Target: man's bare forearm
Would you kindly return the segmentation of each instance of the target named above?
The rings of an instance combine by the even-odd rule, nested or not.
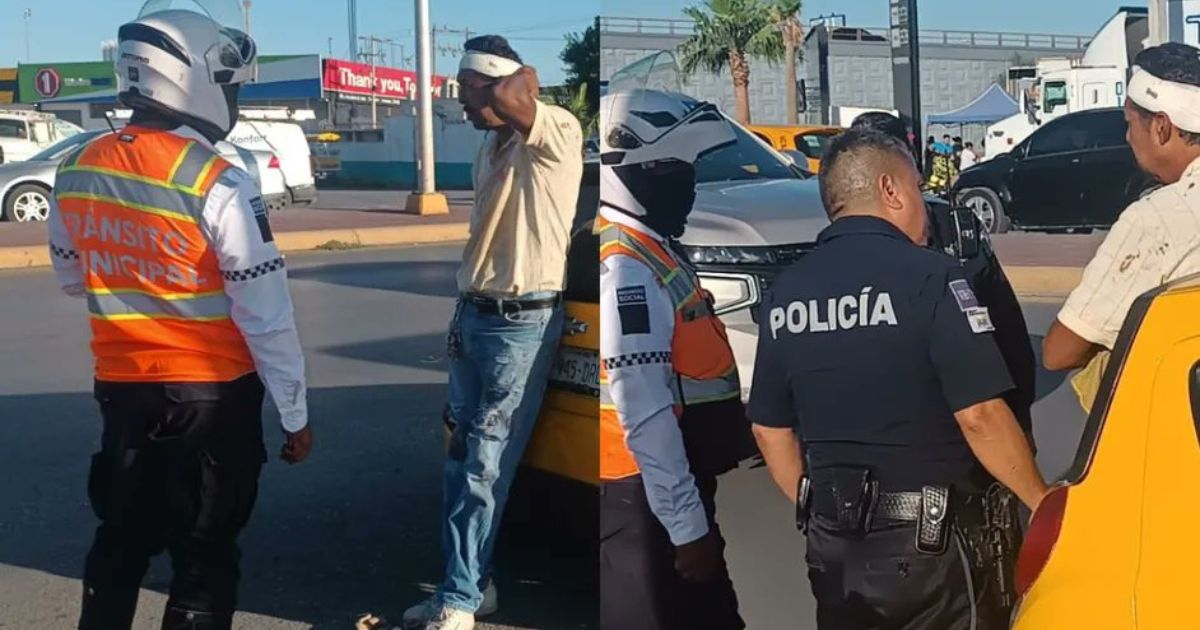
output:
[[[955,415],[966,440],[978,460],[995,479],[1015,493],[1030,509],[1035,509],[1047,490],[1047,486],[1038,470],[1028,441],[1008,406],[1001,399],[991,399],[958,412]]]
[[[782,492],[792,503],[796,502],[799,482],[804,470],[800,442],[794,431],[788,427],[784,429],[767,427],[755,424],[753,430],[759,449],[763,456],[773,480]]]

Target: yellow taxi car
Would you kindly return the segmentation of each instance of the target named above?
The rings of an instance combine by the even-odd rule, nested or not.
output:
[[[599,237],[592,231],[599,198],[599,160],[590,160],[586,163],[567,262],[567,281],[564,293],[565,321],[563,335],[534,432],[513,485],[505,512],[505,522],[544,526],[598,541],[599,435]],[[455,423],[447,411],[445,418],[447,444]]]
[[[1194,567],[1200,565],[1200,499],[1195,488],[1200,474],[1200,303],[1200,275],[1192,276],[1147,293],[1137,300],[1126,319],[1086,425],[1073,466],[1033,514],[1015,573],[1018,594],[1023,595],[1013,625],[1016,630],[1077,629],[1099,630],[1200,628],[1200,610],[1197,606]]]
[[[803,158],[807,165],[807,170],[813,173],[819,173],[821,159],[831,139],[845,129],[839,127],[816,125],[752,125],[748,127],[750,131],[777,150],[796,158]],[[797,165],[806,166],[797,159]]]

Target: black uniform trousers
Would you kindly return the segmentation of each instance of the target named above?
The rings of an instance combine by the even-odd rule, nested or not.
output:
[[[675,569],[675,549],[666,530],[651,511],[640,474],[629,479],[603,483],[600,500],[600,573],[601,629],[607,630],[740,630],[746,627],[739,615],[736,595],[723,562],[720,576],[710,583],[700,584],[684,580]],[[720,538],[720,532],[715,519],[715,499],[717,480],[715,476],[696,476],[696,483],[707,513],[710,529]]]
[[[166,549],[172,558],[173,572],[163,629],[174,630],[228,630],[235,609],[240,553],[235,539],[248,520],[257,496],[258,477],[266,458],[262,429],[263,385],[255,373],[230,382],[191,384],[96,382],[95,393],[103,418],[101,449],[92,459],[88,485],[90,503],[101,522],[86,561],[80,630],[128,630],[132,623],[140,585],[151,557]]]
[[[831,521],[814,514],[808,521],[806,562],[812,590],[818,604],[817,619],[819,630],[1007,630],[1009,620],[1006,614],[981,610],[979,603],[985,589],[989,588],[973,570],[966,548],[956,529],[944,553],[936,556],[919,552],[915,549],[916,524],[911,522],[876,522],[869,533],[858,538],[831,532]]]

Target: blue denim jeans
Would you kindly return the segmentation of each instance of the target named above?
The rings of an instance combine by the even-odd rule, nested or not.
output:
[[[443,546],[446,561],[445,578],[438,592],[441,604],[473,613],[480,605],[488,576],[494,543],[512,480],[534,428],[563,328],[563,306],[509,314],[483,314],[471,303],[460,300],[450,330],[448,354],[450,358],[449,387],[450,412],[456,423],[444,469]],[[553,294],[528,294],[521,299],[540,299]]]

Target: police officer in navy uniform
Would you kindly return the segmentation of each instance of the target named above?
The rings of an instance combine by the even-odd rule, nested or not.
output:
[[[993,336],[1015,385],[1002,396],[1011,409],[1031,442],[1033,437],[1031,409],[1036,397],[1035,384],[1037,365],[1026,322],[1017,297],[994,251],[986,228],[971,209],[949,204],[939,200],[926,200],[929,225],[927,247],[947,254],[959,260],[964,276],[972,288],[981,306],[987,308],[995,329]],[[890,135],[906,144],[916,157],[920,153],[911,145],[908,125],[897,117],[885,112],[868,112],[857,117],[850,127],[854,129],[873,129]]]
[[[822,162],[821,194],[833,224],[821,233],[816,248],[778,278],[760,313],[759,345],[748,412],[761,450],[775,483],[797,506],[797,522],[807,532],[809,578],[817,603],[820,629],[1006,629],[1011,607],[1012,546],[1018,527],[1014,496],[1033,509],[1047,491],[1025,435],[1001,396],[1014,386],[995,342],[988,308],[980,305],[956,260],[925,248],[928,224],[918,171],[907,147],[891,136],[869,129],[854,129],[834,139]],[[1010,549],[993,552],[988,535],[999,533]]]

